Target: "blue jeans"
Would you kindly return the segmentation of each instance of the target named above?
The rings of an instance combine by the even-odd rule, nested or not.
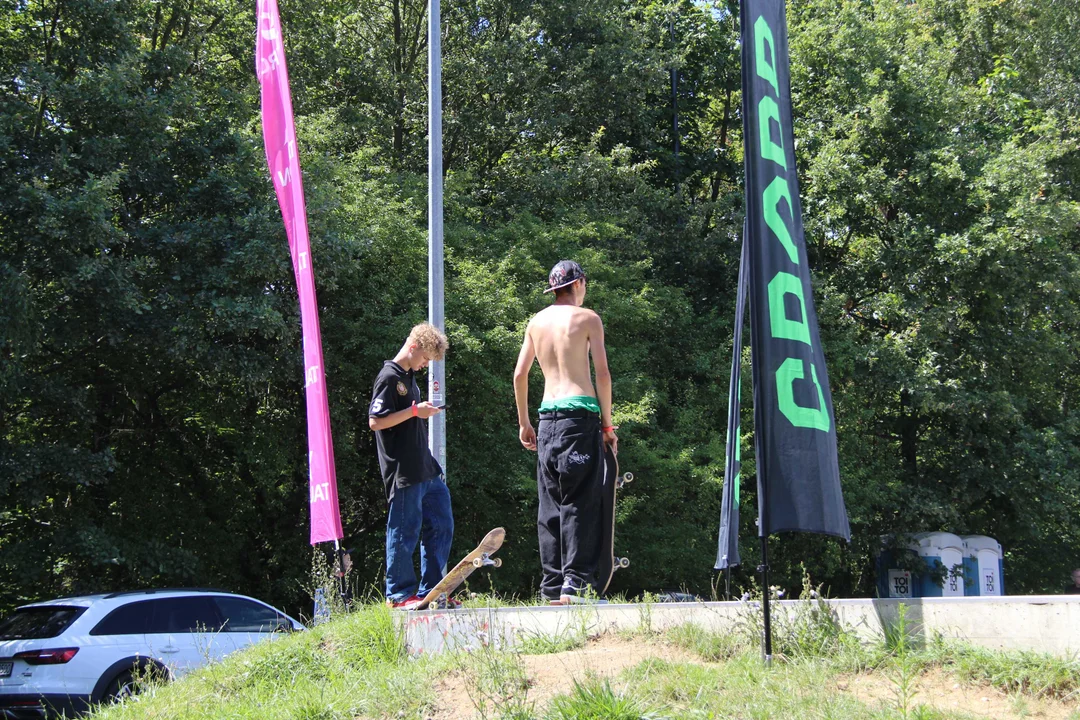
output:
[[[386,541],[386,598],[394,603],[414,595],[425,596],[443,577],[447,568],[454,527],[449,490],[441,476],[406,488],[395,488],[388,515]],[[421,583],[417,586],[413,558],[418,540],[420,544],[420,563]]]

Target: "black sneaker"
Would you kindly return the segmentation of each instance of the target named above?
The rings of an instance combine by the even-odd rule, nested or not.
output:
[[[606,600],[600,599],[591,587],[587,586],[580,588],[574,586],[568,582],[563,585],[558,603],[560,605],[583,604],[607,604]]]

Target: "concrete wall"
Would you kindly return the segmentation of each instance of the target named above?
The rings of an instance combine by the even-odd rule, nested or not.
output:
[[[410,653],[419,654],[490,644],[511,648],[528,641],[548,641],[611,632],[645,630],[658,631],[689,622],[714,631],[733,630],[739,626],[760,627],[761,613],[759,605],[739,602],[667,603],[554,607],[520,607],[408,612],[398,614]],[[907,605],[906,622],[910,635],[931,639],[938,635],[958,638],[986,648],[1028,650],[1062,656],[1080,656],[1080,596],[1007,596],[995,597],[896,599],[846,599],[821,601],[817,605],[843,627],[850,629],[866,640],[881,639],[884,627],[895,624],[900,603]],[[801,601],[784,601],[772,604],[774,628],[779,631]]]

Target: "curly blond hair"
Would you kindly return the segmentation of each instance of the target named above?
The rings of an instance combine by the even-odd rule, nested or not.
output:
[[[425,322],[413,327],[407,340],[407,344],[414,344],[432,360],[442,360],[449,346],[448,340],[445,334],[432,324]]]

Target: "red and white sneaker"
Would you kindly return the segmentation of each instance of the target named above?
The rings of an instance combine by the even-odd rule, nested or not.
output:
[[[400,601],[394,601],[388,600],[387,603],[391,609],[406,610],[412,610],[424,599],[416,595],[413,595]]]

